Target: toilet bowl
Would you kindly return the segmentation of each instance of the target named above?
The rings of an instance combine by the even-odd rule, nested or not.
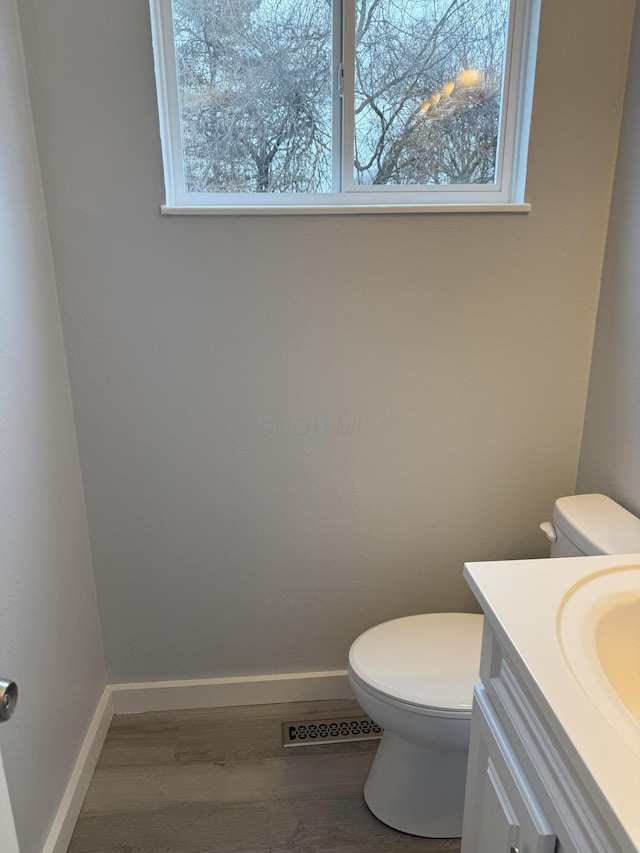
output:
[[[475,614],[447,613],[410,616],[383,623],[362,634],[350,648],[348,673],[352,690],[361,707],[385,730],[364,790],[364,798],[371,812],[385,824],[409,834],[437,838],[458,837],[461,831],[473,688],[478,679],[483,616]]]
[[[483,616],[461,612],[403,617],[375,626],[357,638],[350,649],[348,672],[352,691],[362,707],[385,731],[364,789],[364,798],[372,813],[386,824],[405,833],[428,837],[459,837],[461,833],[473,687],[478,680]],[[634,553],[640,551],[640,520],[604,495],[590,494],[559,498],[554,505],[552,520],[541,525],[551,544],[551,556],[580,556],[597,554]]]

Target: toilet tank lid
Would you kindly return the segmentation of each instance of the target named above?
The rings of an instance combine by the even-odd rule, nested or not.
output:
[[[555,504],[553,512],[553,523],[582,551],[588,555],[632,553],[640,552],[640,519],[603,494],[584,494],[559,498]]]

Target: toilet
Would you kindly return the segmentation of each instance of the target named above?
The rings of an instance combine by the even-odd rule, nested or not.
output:
[[[483,616],[465,613],[433,613],[397,618],[369,629],[355,640],[349,652],[348,674],[351,688],[362,709],[385,730],[364,788],[364,798],[371,812],[387,826],[416,836],[445,838],[461,836],[473,687],[478,680]],[[541,525],[551,544],[551,557],[561,557],[640,552],[640,520],[604,495],[592,494],[559,498],[554,505],[552,520]]]

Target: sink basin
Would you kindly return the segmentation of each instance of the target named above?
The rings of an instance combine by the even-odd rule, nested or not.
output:
[[[610,606],[602,616],[596,628],[596,646],[601,665],[611,685],[637,724],[640,724],[640,587],[637,590],[611,602]]]
[[[564,597],[558,616],[557,627],[563,654],[574,676],[586,695],[636,754],[640,755],[640,565],[614,567],[589,575],[570,589]]]

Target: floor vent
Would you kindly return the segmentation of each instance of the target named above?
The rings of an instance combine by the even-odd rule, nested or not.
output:
[[[353,741],[378,739],[382,737],[383,731],[370,717],[362,716],[354,717],[286,722],[282,723],[282,741],[284,747],[313,745]]]

